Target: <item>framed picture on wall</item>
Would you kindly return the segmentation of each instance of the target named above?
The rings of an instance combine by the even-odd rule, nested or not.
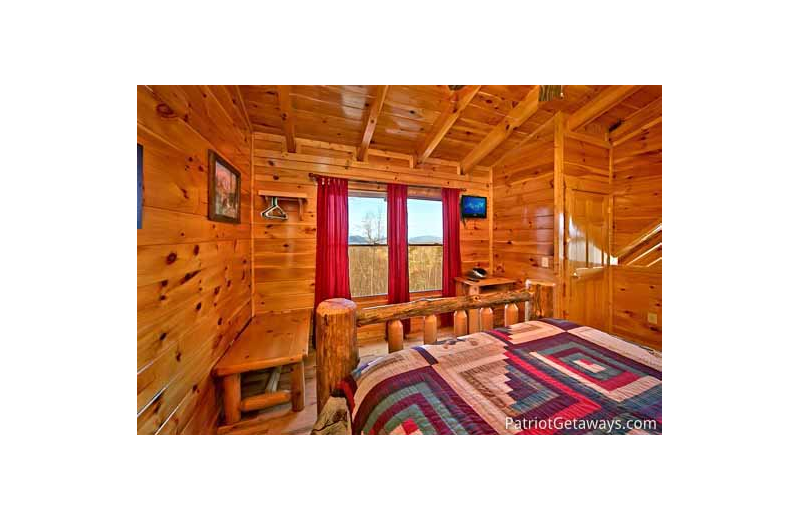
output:
[[[143,198],[143,146],[137,143],[137,229],[142,229]]]
[[[232,223],[240,223],[240,201],[241,179],[240,173],[231,165],[213,151],[209,150],[208,210],[208,218],[213,221]]]

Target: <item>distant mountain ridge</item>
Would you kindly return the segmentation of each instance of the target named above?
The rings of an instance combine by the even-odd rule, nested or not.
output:
[[[442,244],[442,237],[429,235],[423,235],[421,236],[410,237],[408,241],[409,244]],[[370,243],[365,236],[358,235],[350,235],[347,242],[351,245],[366,245]],[[386,240],[384,239],[381,243],[381,245],[386,245]]]
[[[442,244],[442,237],[438,236],[426,235],[422,235],[424,236],[420,236],[410,237],[408,240],[409,244]]]

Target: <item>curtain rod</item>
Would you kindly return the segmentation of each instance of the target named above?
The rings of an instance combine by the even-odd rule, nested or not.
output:
[[[427,186],[419,185],[405,184],[406,186],[415,188],[436,189],[441,189],[443,186]],[[362,181],[354,179],[347,179],[356,182],[364,182],[380,184],[386,185],[391,184],[383,181],[372,180],[366,181]],[[313,180],[323,176],[312,173],[308,173],[309,177]],[[465,193],[468,190],[465,188],[455,188]]]

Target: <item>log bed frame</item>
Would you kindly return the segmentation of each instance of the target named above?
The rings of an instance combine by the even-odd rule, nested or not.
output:
[[[311,434],[350,433],[350,420],[344,399],[330,396],[340,382],[358,366],[357,327],[379,323],[388,323],[387,330],[389,353],[403,350],[403,333],[402,320],[414,317],[424,317],[423,334],[424,344],[431,344],[437,341],[437,315],[454,312],[454,332],[456,337],[468,335],[467,310],[479,309],[481,330],[488,330],[494,327],[493,307],[504,305],[504,326],[511,326],[519,321],[519,303],[524,303],[524,320],[537,319],[545,316],[544,305],[545,300],[553,301],[554,282],[526,280],[524,288],[504,292],[439,298],[427,298],[407,303],[377,306],[359,309],[353,301],[341,298],[325,300],[317,307],[315,320],[317,359],[317,399],[318,419]],[[542,288],[548,289],[549,295]]]

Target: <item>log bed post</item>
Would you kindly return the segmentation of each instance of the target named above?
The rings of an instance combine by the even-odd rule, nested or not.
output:
[[[517,323],[518,321],[519,312],[517,304],[512,302],[505,305],[504,320],[504,326],[508,327]]]
[[[490,330],[494,328],[494,324],[493,309],[490,307],[485,307],[480,310],[480,314],[481,330],[485,331]]]
[[[326,300],[319,304],[316,311],[317,379],[317,409],[319,414],[336,385],[347,376],[356,368],[358,361],[356,317],[356,304],[349,300],[340,298]]]
[[[424,317],[424,344],[428,345],[433,344],[437,341],[438,327],[437,315],[432,314]]]
[[[388,322],[388,351],[391,353],[403,350],[403,326],[401,320],[392,320]]]
[[[524,321],[531,321],[531,310],[532,304],[530,300],[525,302],[524,311]],[[531,292],[531,288],[534,283],[529,279],[525,281],[525,289]]]
[[[454,335],[457,337],[467,335],[467,315],[466,311],[462,310],[458,310],[454,312],[454,317],[453,321],[454,325]]]

